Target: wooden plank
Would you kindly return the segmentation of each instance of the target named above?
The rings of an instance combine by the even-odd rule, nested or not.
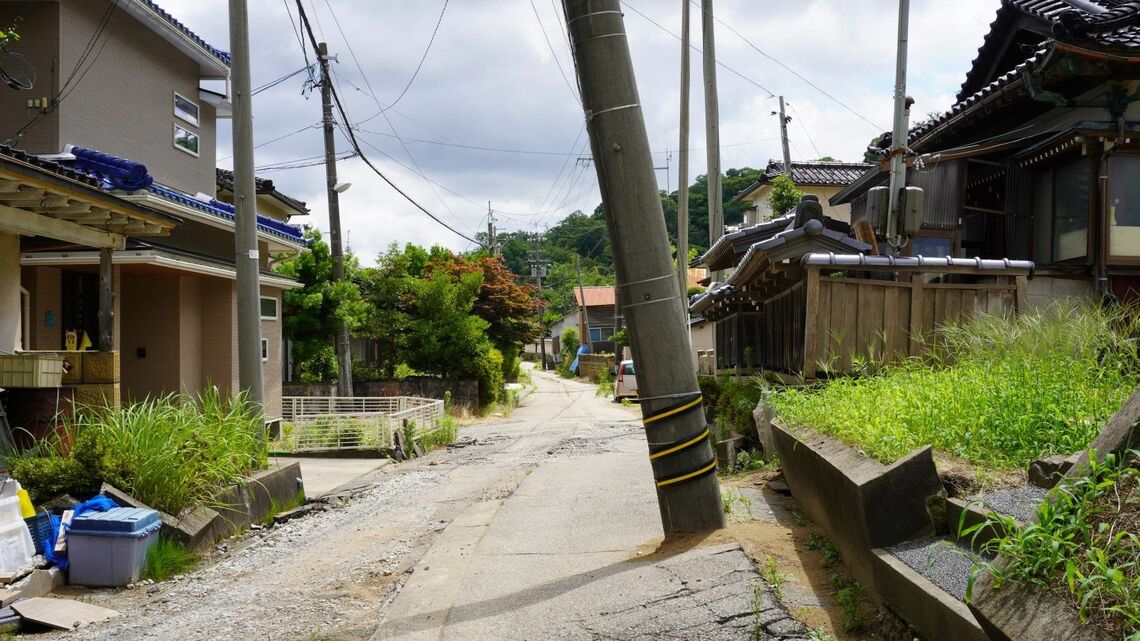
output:
[[[807,273],[805,299],[804,341],[802,370],[804,378],[815,378],[820,349],[820,298],[821,286],[819,269],[808,268]]]
[[[1015,291],[1016,287],[1014,284],[988,283],[933,283],[925,285],[926,289],[968,290],[986,290]]]
[[[858,287],[858,306],[856,314],[857,338],[856,348],[862,356],[873,359],[881,355],[882,345],[884,341],[885,321],[883,314],[885,295],[885,288],[869,284],[865,284]]]
[[[113,325],[114,321],[113,308],[114,291],[113,284],[113,250],[109,248],[101,248],[99,253],[100,257],[99,274],[98,348],[101,352],[109,352],[113,350]]]
[[[68,222],[4,205],[0,205],[0,228],[28,236],[40,236],[74,243],[95,248],[120,248],[126,239],[121,235],[99,231]]]
[[[39,597],[18,601],[12,604],[12,608],[22,617],[36,623],[63,630],[71,630],[119,616],[117,611],[69,599]]]
[[[861,278],[852,278],[825,276],[821,276],[821,282],[828,283],[860,284],[865,283],[870,283],[882,287],[896,287],[902,289],[906,289],[910,287],[909,283],[893,281],[878,280]]]
[[[858,285],[845,284],[838,287],[832,311],[832,326],[833,332],[836,336],[837,345],[835,355],[837,357],[836,366],[839,372],[850,372],[852,351],[857,343],[857,319]]]
[[[1028,312],[1029,307],[1028,303],[1027,280],[1027,276],[1021,275],[1015,276],[1016,294],[1016,310],[1019,314]]]
[[[904,296],[903,292],[896,288],[884,288],[883,322],[885,339],[884,352],[887,362],[897,362],[901,357],[905,357],[908,352],[905,309],[903,308]]]
[[[919,356],[921,349],[921,343],[920,338],[923,333],[922,314],[922,307],[924,295],[924,284],[921,278],[915,277],[911,281],[909,324],[909,356]]]

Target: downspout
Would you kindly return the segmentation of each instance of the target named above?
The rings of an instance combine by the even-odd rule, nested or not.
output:
[[[21,286],[20,289],[22,304],[21,327],[21,338],[20,351],[29,351],[31,344],[30,332],[31,326],[31,295],[29,290]]]
[[[1101,154],[1099,173],[1099,196],[1101,201],[1100,212],[1100,241],[1097,248],[1096,269],[1094,288],[1094,292],[1103,296],[1108,292],[1107,261],[1110,228],[1109,217],[1111,210],[1108,195],[1108,167],[1109,159],[1113,153],[1116,144],[1110,146],[1106,144],[1104,150]]]

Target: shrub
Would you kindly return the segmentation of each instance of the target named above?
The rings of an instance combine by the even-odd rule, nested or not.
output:
[[[174,395],[117,408],[82,409],[63,432],[75,435],[74,445],[68,447],[62,437],[44,441],[25,454],[8,457],[9,470],[39,502],[64,492],[83,499],[95,494],[103,481],[108,481],[145,503],[175,516],[188,507],[212,504],[217,492],[267,463],[259,416],[252,412],[249,402],[241,395],[224,402],[214,387],[197,397]]]
[[[499,400],[502,393],[504,383],[503,372],[503,355],[498,349],[489,348],[482,358],[477,359],[471,366],[469,372],[478,381],[480,406],[486,407]]]
[[[578,329],[572,327],[563,328],[560,338],[560,352],[564,361],[569,353],[571,362],[580,344]]]
[[[500,350],[502,355],[502,373],[504,381],[509,382],[516,382],[519,376],[520,366],[520,350],[514,346],[509,346],[505,349]]]
[[[997,469],[1023,468],[1037,458],[1083,450],[1140,381],[1134,310],[1108,310],[1088,303],[1066,302],[1013,319],[983,315],[967,322],[943,326],[928,339],[933,348],[929,357],[887,367],[874,376],[836,379],[816,389],[786,389],[770,394],[770,400],[779,414],[791,423],[809,426],[842,438],[880,461],[890,462],[925,444],[973,463]]]

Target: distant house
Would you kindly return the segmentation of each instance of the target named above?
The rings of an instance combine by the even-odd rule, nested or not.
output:
[[[109,198],[176,223],[159,229],[126,225],[110,257],[114,296],[113,348],[119,355],[121,373],[114,392],[127,400],[182,391],[197,393],[210,382],[229,392],[237,390],[237,345],[234,252],[234,215],[228,173],[215,170],[216,120],[230,117],[229,96],[203,87],[204,82],[228,88],[230,54],[210,46],[150,0],[89,0],[82,2],[0,2],[0,24],[10,24],[18,15],[21,40],[7,49],[25,55],[40,85],[35,92],[4,91],[0,96],[0,139],[10,138],[23,149],[91,181]],[[101,257],[96,245],[74,240],[62,243],[48,235],[26,234],[20,243],[23,287],[29,292],[29,347],[38,350],[65,350],[68,332],[94,337],[99,331],[97,308]],[[305,250],[302,229],[288,223],[290,216],[307,213],[304,204],[279,192],[269,181],[259,181],[257,230],[261,271],[262,348],[267,415],[279,415],[281,390],[281,292],[299,284],[271,273],[271,257]],[[87,221],[83,204],[59,201],[59,215]],[[89,52],[84,45],[99,33],[99,46]]]
[[[909,255],[1026,259],[1036,262],[1035,278],[1029,282],[1029,301],[1040,303],[1058,296],[1104,292],[1123,297],[1140,289],[1140,106],[1135,81],[1140,78],[1140,7],[1112,0],[1003,0],[950,111],[914,125],[908,136],[910,182],[927,190],[925,229],[903,251]],[[867,190],[886,183],[889,133],[873,147],[885,160],[830,200],[833,206],[852,205],[855,218],[864,217]]]
[[[551,335],[557,338],[566,327],[574,327],[578,332],[581,341],[583,327],[588,327],[589,342],[595,347],[594,352],[613,350],[613,346],[609,339],[613,336],[614,330],[615,300],[615,288],[611,286],[589,286],[582,288],[574,287],[576,310],[569,313],[551,326]]]
[[[865,173],[872,166],[867,164],[820,161],[793,161],[791,176],[798,189],[806,194],[816,196],[824,206],[824,213],[835,220],[850,222],[850,204],[828,205],[828,200]],[[764,172],[759,179],[735,196],[734,200],[749,203],[750,207],[745,212],[745,226],[753,225],[782,215],[787,212],[773,212],[768,203],[773,179],[785,174],[783,161],[770,160]]]

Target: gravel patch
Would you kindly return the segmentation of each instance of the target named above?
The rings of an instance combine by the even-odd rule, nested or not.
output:
[[[1028,522],[1034,516],[1036,507],[1045,497],[1048,491],[1031,485],[1010,489],[1004,489],[971,497],[967,500],[974,501],[981,501],[986,509],[1010,516],[1023,523]]]
[[[909,567],[928,579],[953,596],[964,602],[969,574],[973,564],[979,557],[965,548],[954,544],[948,537],[935,537],[904,543],[887,549],[890,553],[901,560]]]

